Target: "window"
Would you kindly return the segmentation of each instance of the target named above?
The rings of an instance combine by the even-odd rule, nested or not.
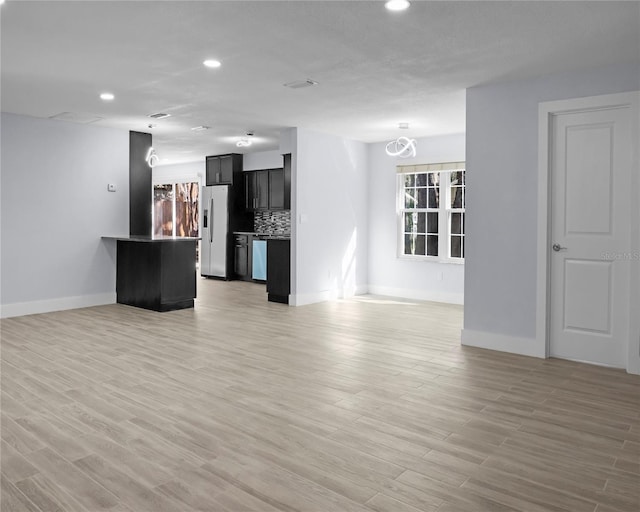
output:
[[[199,182],[186,183],[155,184],[153,192],[154,202],[153,217],[154,235],[182,236],[199,237],[199,215],[198,211],[199,193]]]
[[[465,164],[461,163],[434,164],[398,167],[398,188],[399,256],[418,257],[443,261],[464,262],[465,216]]]

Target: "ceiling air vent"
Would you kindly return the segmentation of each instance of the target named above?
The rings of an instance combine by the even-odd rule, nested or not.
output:
[[[84,124],[88,124],[96,122],[104,119],[93,114],[89,113],[65,112],[60,113],[49,117],[51,119],[69,121]]]
[[[163,113],[156,113],[148,115],[148,117],[155,119],[163,119],[171,116],[171,114]]]
[[[305,79],[307,80],[302,80],[294,81],[283,84],[286,87],[294,89],[304,88],[314,86],[319,84],[315,81],[310,79]]]

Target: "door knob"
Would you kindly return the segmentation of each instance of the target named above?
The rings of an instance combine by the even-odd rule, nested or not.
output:
[[[558,252],[562,250],[566,250],[568,248],[566,247],[562,247],[560,244],[556,243],[554,245],[553,243],[552,249],[556,252]]]

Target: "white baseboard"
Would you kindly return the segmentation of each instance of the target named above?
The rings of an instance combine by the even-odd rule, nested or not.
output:
[[[358,287],[341,290],[326,290],[321,292],[308,294],[291,294],[289,298],[289,305],[294,306],[300,306],[323,302],[339,299],[348,298],[357,295],[362,295],[368,293],[368,289],[367,286],[362,285]]]
[[[368,285],[368,293],[376,295],[380,295],[408,299],[464,305],[464,293],[450,293],[428,290],[419,290],[398,288],[374,285]]]
[[[58,311],[110,304],[116,303],[116,293],[106,293],[93,295],[67,297],[45,300],[26,302],[21,303],[3,304],[0,307],[0,318],[5,318]]]
[[[524,338],[486,332],[463,329],[461,333],[461,341],[462,345],[512,353],[522,355],[541,358],[545,358],[545,346],[540,347],[535,338]]]

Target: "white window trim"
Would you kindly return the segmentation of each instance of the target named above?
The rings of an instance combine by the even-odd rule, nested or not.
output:
[[[404,219],[403,214],[407,210],[404,206],[404,187],[403,180],[405,174],[414,174],[428,172],[439,172],[449,174],[456,171],[466,171],[465,162],[456,162],[454,163],[432,164],[405,166],[398,166],[396,182],[396,217],[397,235],[396,248],[397,258],[402,260],[464,265],[465,258],[453,258],[449,256],[451,236],[449,222],[450,214],[453,209],[449,206],[451,202],[451,194],[450,179],[439,181],[440,193],[440,205],[446,205],[438,208],[438,256],[422,255],[412,255],[404,254]],[[419,212],[436,211],[428,208],[410,209]],[[466,208],[455,209],[466,214]]]

